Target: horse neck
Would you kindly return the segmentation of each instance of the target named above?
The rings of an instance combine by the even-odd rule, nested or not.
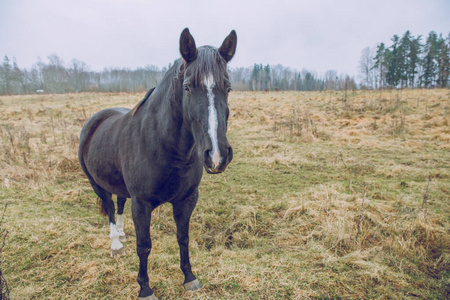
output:
[[[183,113],[182,101],[183,91],[182,83],[184,79],[181,75],[179,77],[177,69],[180,66],[174,65],[166,74],[163,79],[152,94],[150,100],[145,103],[143,108],[146,112],[142,115],[149,116],[142,120],[143,124],[143,128],[149,128],[148,122],[153,122],[157,127],[157,131],[152,134],[159,134],[160,140],[165,143],[165,147],[171,148],[172,152],[177,153],[178,156],[190,155],[195,146],[193,136],[191,132],[190,127],[185,121]]]

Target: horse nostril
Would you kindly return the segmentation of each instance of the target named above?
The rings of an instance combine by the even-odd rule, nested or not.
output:
[[[207,162],[208,165],[211,164],[212,160],[211,162],[211,151],[212,150],[209,149],[205,150],[204,154],[204,158],[205,162]]]
[[[228,150],[227,157],[227,163],[230,163],[233,158],[233,150],[231,146],[229,146],[227,150]]]
[[[232,156],[233,154],[233,150],[231,146],[229,148],[228,146],[227,152],[227,156]]]

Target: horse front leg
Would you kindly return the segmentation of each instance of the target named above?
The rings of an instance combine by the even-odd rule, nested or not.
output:
[[[201,285],[192,272],[191,267],[189,256],[189,224],[192,213],[196,205],[198,198],[198,190],[196,190],[191,196],[179,202],[172,203],[173,207],[173,214],[177,229],[177,240],[179,245],[180,251],[180,267],[185,276],[185,279],[183,285],[187,291],[194,291],[199,289],[202,287]]]
[[[159,300],[154,294],[153,291],[149,286],[148,267],[148,257],[150,254],[152,246],[150,232],[151,214],[154,208],[148,203],[146,198],[132,197],[132,216],[136,232],[137,248],[137,254],[139,258],[139,270],[137,280],[140,286],[140,290],[138,300]]]

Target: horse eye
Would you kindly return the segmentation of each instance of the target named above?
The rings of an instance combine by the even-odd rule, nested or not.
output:
[[[186,92],[190,92],[190,90],[188,86],[186,85],[185,84],[184,89]]]
[[[227,89],[227,93],[229,93],[233,90],[230,88],[229,88]]]

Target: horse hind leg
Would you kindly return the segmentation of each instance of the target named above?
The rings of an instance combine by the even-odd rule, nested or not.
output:
[[[126,242],[126,235],[124,231],[124,225],[123,212],[126,200],[127,200],[125,197],[117,196],[117,207],[118,205],[117,217],[116,228],[119,234],[119,238],[120,242]]]
[[[110,225],[111,252],[112,257],[124,255],[125,253],[124,247],[120,241],[120,234],[117,227],[114,216],[115,214],[115,208],[114,203],[111,197],[111,193],[102,188],[95,183],[91,182],[91,184],[95,192],[100,198],[102,202],[102,205],[108,217]]]

